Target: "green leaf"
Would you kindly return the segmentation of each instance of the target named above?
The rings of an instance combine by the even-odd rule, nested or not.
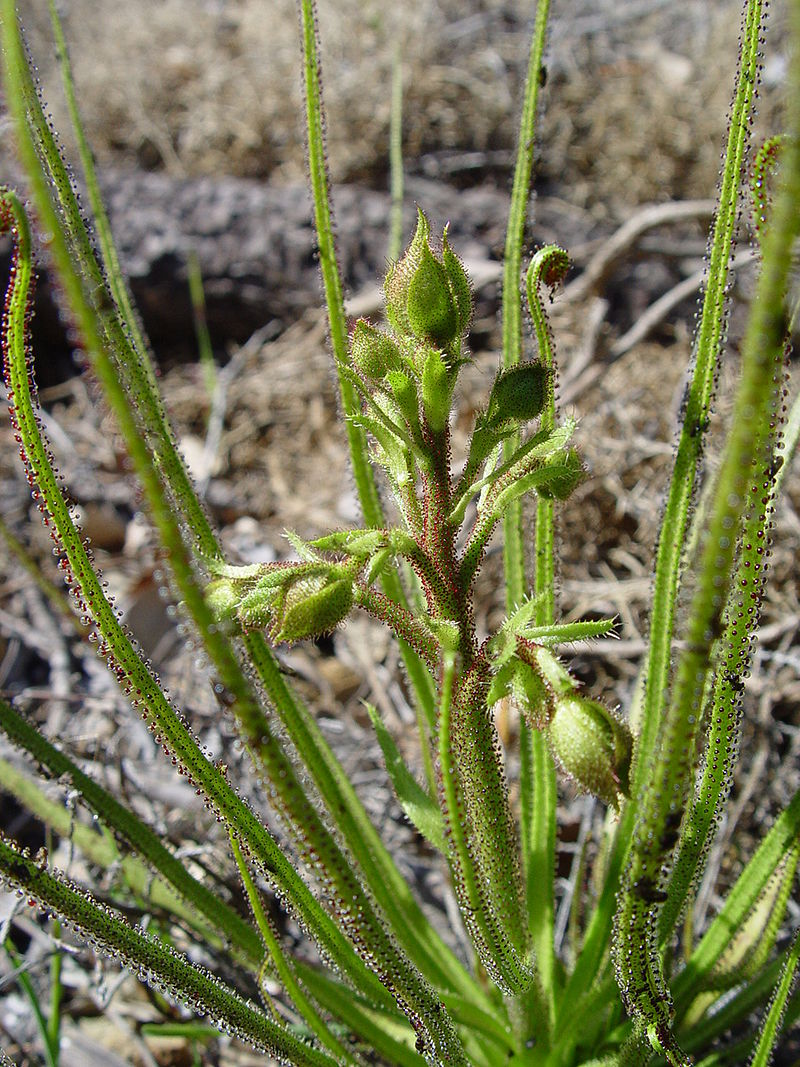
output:
[[[521,636],[528,640],[541,644],[546,647],[556,644],[562,644],[590,640],[609,635],[613,633],[616,625],[616,619],[599,619],[601,620],[579,621],[568,623],[555,623],[543,626],[523,628],[516,631]]]
[[[761,1029],[758,1042],[752,1058],[749,1067],[769,1067],[779,1034],[786,1005],[795,983],[800,962],[800,931],[796,931],[779,982]]]
[[[797,791],[785,810],[781,813],[729,892],[722,907],[683,969],[672,982],[672,989],[678,1009],[685,1008],[697,987],[701,988],[713,969],[734,941],[738,932],[775,876],[800,840],[800,791]]]
[[[373,705],[365,703],[383,753],[385,765],[399,802],[409,819],[419,832],[438,850],[444,853],[445,845],[442,815],[437,805],[430,796],[418,783],[405,762],[377,710]]]
[[[91,895],[40,867],[0,835],[0,871],[43,906],[56,912],[80,930],[88,940],[123,961],[135,971],[145,972],[162,988],[191,1002],[195,1010],[212,1018],[225,1030],[243,1038],[281,1060],[303,1067],[333,1067],[337,1062],[325,1053],[297,1039],[286,1027],[267,1018],[261,1009],[244,1000],[221,981],[153,937],[128,924],[117,913],[95,900]]]

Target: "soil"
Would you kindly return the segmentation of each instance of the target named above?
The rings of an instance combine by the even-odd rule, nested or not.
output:
[[[688,5],[679,26],[652,0],[634,48],[631,29],[585,3],[572,21],[555,22],[543,138],[549,149],[537,183],[542,217],[563,216],[576,266],[549,310],[557,347],[562,411],[578,417],[576,443],[588,469],[585,481],[558,512],[560,612],[566,619],[615,615],[620,639],[570,651],[570,664],[592,694],[624,708],[630,704],[647,635],[654,551],[691,346],[693,295],[675,307],[643,338],[629,343],[629,331],[662,293],[702,265],[704,218],[673,221],[650,231],[616,259],[598,287],[587,291],[580,281],[611,235],[643,203],[709,195],[714,185],[722,130],[701,128],[724,111],[727,82],[703,64],[699,38],[731,53],[731,5]],[[359,523],[324,315],[311,305],[281,327],[217,352],[218,374],[211,394],[198,363],[163,364],[160,382],[177,435],[231,559],[244,562],[287,558],[286,528],[305,538]],[[301,153],[294,100],[277,92],[282,70],[294,85],[293,61],[279,50],[269,87],[247,89],[257,109],[249,124],[223,121],[232,89],[207,73],[219,52],[246,81],[262,26],[254,0],[238,5],[206,3],[187,44],[170,38],[160,97],[152,99],[146,56],[152,28],[137,22],[127,58],[136,79],[98,106],[99,77],[78,63],[86,88],[89,134],[107,162],[152,166],[190,177],[220,169],[286,184],[298,176]],[[223,849],[223,833],[182,779],[165,773],[161,754],[115,689],[98,658],[13,559],[0,553],[0,686],[92,774],[119,793],[177,846],[195,870],[209,870],[237,901],[241,890]],[[90,377],[70,377],[42,391],[43,418],[61,474],[106,581],[131,630],[201,739],[260,813],[266,800],[166,589],[160,561],[116,432]],[[524,68],[526,24],[518,4],[419,3],[410,5],[407,165],[411,174],[456,186],[505,185],[513,134],[507,115]],[[425,906],[458,951],[465,951],[438,858],[408,825],[394,799],[363,701],[375,702],[415,771],[421,769],[415,723],[396,649],[379,626],[359,615],[328,639],[278,652]],[[800,613],[796,569],[800,539],[800,470],[795,462],[774,521],[772,575],[751,676],[747,681],[742,752],[730,813],[712,853],[712,874],[701,887],[694,921],[702,929],[761,833],[800,785]],[[140,1024],[172,1016],[173,1010],[117,966],[69,938],[64,958],[64,1067],[123,1064],[178,1067],[193,1062],[186,1040],[143,1038]],[[347,122],[331,139],[335,177],[378,186],[385,178],[386,110],[370,112],[368,89],[386,82],[390,24],[358,19],[357,61],[372,71],[365,82],[347,70],[347,24],[322,11],[322,30],[330,29],[331,95]],[[484,402],[498,362],[497,248],[474,237],[471,250],[486,270],[471,338],[474,360],[463,372],[454,427],[454,457],[462,456],[471,421]],[[50,578],[59,580],[49,541],[21,469],[10,429],[0,427],[0,513]],[[111,898],[119,872],[95,870],[65,841],[47,841],[43,826],[3,796],[0,824],[34,850],[47,842],[59,868]],[[0,1046],[16,1064],[36,1064],[38,1041],[28,1004],[11,981],[8,959],[0,958]],[[558,899],[564,900],[579,842],[598,833],[604,812],[561,782]],[[745,264],[736,274],[728,342],[707,454],[709,472],[729,412],[746,303],[755,269]],[[0,895],[0,932],[14,909],[14,941],[45,1000],[50,943],[45,922]],[[475,593],[477,624],[487,633],[503,619],[501,544],[491,544]],[[435,15],[458,29],[471,59],[459,81],[444,36],[420,31]],[[236,1043],[222,1038],[205,1046],[201,1062],[237,1066],[264,1062]],[[156,32],[176,33],[185,7],[176,0],[160,0]],[[479,95],[481,71],[504,70],[466,132],[464,116]],[[97,33],[110,42],[128,5],[110,3]],[[766,123],[779,104],[768,78],[760,120]],[[210,58],[193,50],[202,29],[217,51]],[[46,788],[91,822],[57,782]],[[87,54],[77,3],[75,54]],[[788,1039],[779,1063],[786,1067],[800,1054]],[[786,930],[800,924],[800,908],[790,900]],[[351,296],[376,313],[370,287]],[[504,723],[512,772],[515,723]],[[25,767],[25,760],[0,743],[0,755]]]

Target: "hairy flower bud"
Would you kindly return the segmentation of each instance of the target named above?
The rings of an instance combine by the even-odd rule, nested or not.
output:
[[[547,733],[554,755],[565,772],[575,780],[579,787],[597,796],[614,807],[618,807],[620,794],[629,795],[629,772],[632,750],[632,736],[628,727],[601,703],[573,693],[556,698],[554,715],[547,728]]]
[[[528,421],[538,416],[544,407],[547,376],[547,371],[540,362],[528,362],[513,367],[500,373],[495,380],[491,392],[486,415],[487,423],[491,425],[500,425],[509,420]]]
[[[324,580],[317,579],[297,583],[288,590],[283,604],[280,618],[276,622],[273,637],[276,641],[293,642],[315,637],[331,631],[346,618],[353,606],[353,583],[347,579],[340,579],[323,584]]]
[[[240,600],[240,595],[237,591],[234,582],[226,578],[220,578],[209,583],[205,590],[205,598],[216,619],[230,619],[234,617]]]
[[[405,254],[387,273],[384,287],[387,315],[394,328],[399,334],[429,343],[444,349],[449,349],[460,340],[470,321],[472,310],[472,295],[464,268],[447,244],[445,235],[443,256],[437,256],[429,241],[430,229],[426,216],[419,210],[417,230]]]
[[[378,381],[383,378],[386,373],[401,366],[401,357],[396,345],[387,335],[363,319],[358,319],[351,335],[350,344],[351,357],[353,365],[365,378]]]

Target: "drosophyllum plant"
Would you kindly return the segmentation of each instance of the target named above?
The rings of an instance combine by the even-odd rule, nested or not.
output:
[[[800,1],[790,3],[794,45],[784,137],[767,144],[754,161],[761,268],[743,347],[736,399],[718,469],[695,513],[702,447],[723,347],[729,267],[763,40],[763,3],[747,0],[701,313],[655,566],[650,638],[632,708],[612,710],[580,686],[555,647],[609,634],[614,621],[559,622],[554,594],[554,509],[584,477],[574,422],[556,414],[554,352],[542,296],[565,276],[568,254],[554,245],[535,251],[523,270],[523,241],[548,3],[536,7],[504,261],[502,359],[462,457],[451,457],[450,425],[474,302],[469,279],[445,232],[435,236],[421,210],[412,242],[384,278],[386,325],[345,321],[325,165],[318,48],[311,0],[300,2],[311,185],[332,346],[363,525],[293,542],[295,562],[241,565],[224,558],[165,418],[148,349],[120,271],[81,129],[60,24],[51,11],[95,229],[91,238],[39,98],[13,0],[2,0],[4,87],[37,226],[47,237],[67,308],[121,435],[169,569],[173,589],[286,838],[276,837],[207,754],[118,619],[54,471],[32,381],[28,331],[33,266],[28,211],[16,193],[2,190],[0,217],[16,248],[2,331],[9,410],[23,463],[53,538],[70,594],[101,656],[175,770],[189,780],[226,829],[248,907],[238,911],[215,883],[197,877],[131,808],[105,791],[6,701],[0,701],[1,730],[46,774],[63,779],[117,841],[131,886],[159,905],[161,920],[148,931],[5,836],[0,839],[0,872],[21,894],[196,1013],[283,1063],[302,1065],[381,1063],[396,1065],[765,1064],[800,1008],[792,993],[800,940],[780,941],[800,851],[800,793],[769,828],[699,940],[676,935],[691,904],[728,797],[738,746],[742,692],[767,571],[770,518],[800,423],[795,407],[786,415],[787,283],[800,214]],[[417,711],[424,780],[414,778],[376,710],[371,716],[400,804],[447,869],[471,950],[461,956],[429,921],[310,713],[280,668],[274,646],[328,634],[359,609],[385,624],[397,641]],[[575,894],[570,960],[555,951],[556,788],[562,774],[607,806],[606,834],[591,871],[592,895]],[[476,633],[472,594],[490,536],[503,525],[507,616],[494,634]],[[511,783],[493,712],[501,702],[520,713],[518,779]],[[170,922],[179,923],[224,964],[225,982],[174,948]],[[294,919],[308,944],[298,952],[277,932],[276,908]],[[535,334],[538,359],[522,359],[523,291]],[[58,1060],[57,1021],[42,1019],[49,1061]],[[536,511],[533,542],[523,536],[522,505],[530,498]],[[37,787],[9,776],[2,784],[30,801]],[[675,607],[686,567],[693,572],[678,625]],[[77,833],[75,848],[97,848],[97,835]]]

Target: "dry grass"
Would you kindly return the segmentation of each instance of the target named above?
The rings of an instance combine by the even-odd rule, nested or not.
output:
[[[227,173],[286,181],[303,177],[304,143],[298,118],[301,102],[294,0],[104,0],[70,0],[68,31],[89,137],[102,161],[127,161],[184,175]],[[636,202],[707,194],[715,183],[739,19],[739,0],[693,0],[674,6],[655,0],[627,5],[573,0],[564,10],[554,4],[542,137],[541,178],[559,197],[616,215]],[[329,118],[330,163],[335,180],[385,184],[392,54],[396,42],[403,53],[405,91],[404,138],[410,166],[427,154],[426,168],[468,181],[485,174],[488,160],[503,165],[489,169],[504,183],[514,139],[520,86],[524,77],[533,5],[527,0],[488,0],[464,4],[449,0],[410,0],[401,7],[373,0],[341,0],[319,4]],[[57,72],[49,55],[45,5],[40,4],[32,40],[47,98],[52,101],[57,128],[67,128],[58,102]],[[760,107],[766,124],[774,112],[771,68]]]
[[[68,25],[89,135],[103,162],[124,160],[186,174],[231,173],[289,181],[302,175],[294,4],[289,0],[138,0],[71,0]],[[739,2],[686,2],[679,26],[673,4],[628,5],[646,12],[644,28],[663,48],[630,46],[636,25],[615,20],[625,5],[572,0],[569,19],[556,10],[539,175],[550,193],[599,217],[625,218],[635,202],[709,194],[715,182],[738,20]],[[401,14],[378,0],[321,2],[332,170],[337,179],[385,181],[391,43],[401,39],[406,63],[405,133],[411,167],[427,154],[427,166],[466,180],[470,152],[484,153],[483,175],[496,175],[485,153],[511,151],[517,93],[526,58],[527,1],[409,0]],[[177,368],[164,377],[165,392],[183,442],[208,486],[208,503],[232,554],[245,561],[285,553],[284,525],[308,536],[358,522],[322,318],[314,311],[272,343],[248,347],[231,362],[218,438],[204,457],[206,401],[197,367]],[[624,641],[606,660],[586,653],[576,662],[580,676],[614,701],[628,701],[646,628],[653,551],[689,340],[689,329],[671,327],[603,368],[570,402],[580,421],[577,439],[591,474],[562,511],[561,607],[566,614],[618,613]],[[36,716],[100,779],[133,795],[142,813],[212,866],[215,828],[188,787],[164,775],[163,762],[92,654],[50,615],[32,584],[3,558],[0,562],[0,687],[23,695]],[[198,685],[194,657],[158,596],[158,563],[130,490],[111,428],[87,383],[77,380],[45,396],[58,464],[82,512],[100,564],[137,635],[205,744],[229,765],[231,776],[260,809],[259,790],[208,685]],[[357,618],[337,634],[331,648],[296,648],[284,657],[407,870],[429,900],[442,907],[441,869],[399,816],[360,703],[369,693],[412,756],[414,729],[396,656],[382,631]],[[748,688],[747,765],[737,787],[739,841],[726,854],[751,851],[749,838],[797,783],[800,609],[794,569],[800,545],[800,474],[794,471],[778,515],[774,564],[776,586],[766,607],[767,638]],[[135,1034],[137,1023],[160,1015],[132,980],[120,987],[99,1020],[91,1019],[116,981],[116,969],[77,949],[64,966],[74,1058],[63,1063],[90,1063],[188,1064],[188,1047],[147,1047]],[[0,426],[0,510],[16,529],[30,532],[33,550],[53,570],[48,541],[17,463],[9,429]],[[489,325],[461,389],[459,430],[482,401],[496,363],[497,337]],[[585,300],[553,312],[562,373],[583,349],[592,306]],[[477,590],[479,619],[485,627],[497,625],[503,609],[499,547],[493,544]],[[19,1039],[14,1058],[25,1064],[34,1039],[26,1007],[12,994],[0,999],[0,1024]],[[58,865],[110,892],[116,875],[91,870],[62,843]],[[221,1042],[204,1062],[256,1063],[248,1053]],[[29,959],[39,967],[48,943],[27,917],[21,928],[32,936]],[[44,62],[41,77],[52,100],[55,72]],[[597,362],[610,345],[613,323],[598,339]],[[653,294],[625,293],[629,312]],[[775,93],[763,93],[762,120],[768,123]],[[39,24],[31,42],[39,56],[45,27]],[[232,870],[214,868],[236,893]],[[730,379],[725,375],[718,409],[723,413]],[[39,827],[19,822],[36,846]],[[564,841],[561,858],[567,871],[572,847]],[[565,838],[576,828],[567,810]]]

